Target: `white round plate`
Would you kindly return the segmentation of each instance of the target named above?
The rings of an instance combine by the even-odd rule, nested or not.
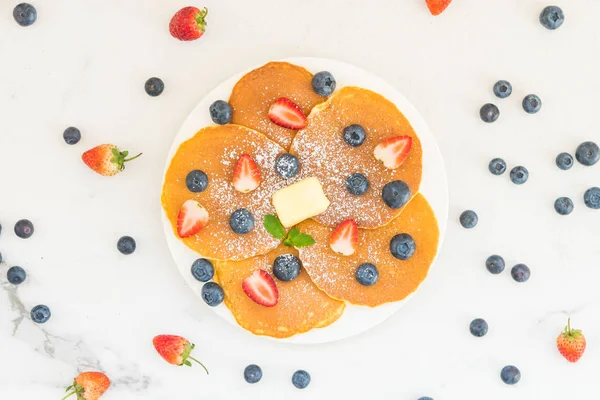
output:
[[[409,101],[394,88],[373,74],[348,64],[327,59],[309,58],[291,58],[284,61],[302,66],[313,73],[325,70],[330,71],[336,79],[338,89],[344,86],[356,86],[369,89],[382,95],[394,103],[410,122],[422,142],[423,154],[423,171],[420,192],[427,198],[437,217],[440,230],[440,247],[445,233],[448,211],[448,190],[443,160],[435,140],[426,123]],[[336,341],[359,334],[380,324],[398,310],[407,300],[387,304],[374,308],[348,305],[339,320],[327,327],[313,330],[287,339],[275,339],[284,342],[303,344],[312,344]],[[227,100],[234,86],[242,76],[254,69],[254,68],[234,76],[218,86],[205,97],[200,102],[188,117],[175,138],[168,157],[165,172],[180,144],[195,135],[199,129],[213,124],[209,114],[209,106],[218,99]],[[199,257],[197,253],[185,246],[174,234],[167,217],[163,209],[162,216],[167,243],[173,258],[180,272],[188,284],[199,297],[198,307],[208,307],[201,299],[201,289],[203,284],[194,279],[190,272],[191,264]],[[241,329],[226,306],[222,304],[212,309],[219,315],[235,326]]]

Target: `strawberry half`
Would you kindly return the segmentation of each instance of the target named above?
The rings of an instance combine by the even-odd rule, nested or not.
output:
[[[342,255],[347,256],[354,254],[358,246],[358,227],[355,221],[351,220],[346,220],[337,226],[332,233],[330,237],[329,244],[333,251]]]
[[[126,151],[121,152],[117,146],[110,144],[104,144],[95,147],[83,153],[82,158],[83,162],[91,169],[103,176],[112,176],[125,169],[125,163],[133,160],[141,156],[141,153],[131,158],[127,158],[130,152]]]
[[[274,307],[278,302],[278,289],[272,277],[264,270],[256,270],[253,274],[246,278],[242,283],[242,288],[248,297],[258,304],[267,307]]]
[[[288,98],[283,97],[274,102],[268,111],[268,116],[271,121],[277,125],[288,129],[299,130],[305,128],[307,124],[307,119],[301,108]]]
[[[379,143],[374,150],[374,155],[377,160],[382,161],[384,166],[389,169],[395,169],[401,166],[408,156],[412,146],[412,138],[408,136],[398,136],[386,139]]]
[[[194,200],[187,200],[182,206],[177,217],[177,230],[180,238],[185,238],[193,235],[197,233],[207,225],[209,218],[207,210],[198,202]]]
[[[183,337],[174,335],[159,335],[153,338],[153,345],[161,357],[170,364],[180,366],[185,365],[191,367],[192,365],[189,360],[193,360],[202,366],[208,375],[208,369],[198,360],[191,356],[191,352],[196,346]]]
[[[432,15],[436,16],[440,14],[448,7],[452,0],[426,0],[427,5]]]
[[[85,400],[98,400],[108,389],[111,383],[108,377],[104,373],[98,372],[85,372],[78,375],[74,380],[73,384],[66,389],[68,393],[62,400],[66,399],[74,394],[76,395],[78,400],[84,399]]]
[[[256,189],[260,184],[261,178],[260,171],[258,166],[251,156],[247,154],[243,154],[239,159],[235,167],[232,183],[236,190],[242,193],[247,193]]]

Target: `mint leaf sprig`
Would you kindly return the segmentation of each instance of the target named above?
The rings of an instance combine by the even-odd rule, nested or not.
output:
[[[276,215],[265,215],[263,223],[266,230],[274,237],[278,239],[284,239],[283,244],[290,247],[305,247],[313,245],[316,241],[309,234],[301,233],[297,228],[291,229],[286,235],[285,229]]]

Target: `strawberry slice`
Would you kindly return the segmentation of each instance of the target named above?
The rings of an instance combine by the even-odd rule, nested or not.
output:
[[[260,184],[261,177],[259,167],[250,155],[244,153],[239,159],[235,167],[232,183],[236,190],[242,193],[247,193],[256,189]]]
[[[377,160],[382,161],[384,166],[389,169],[395,169],[401,166],[408,156],[412,145],[412,138],[408,136],[398,136],[386,139],[377,145],[374,151],[374,155]]]
[[[299,130],[305,128],[307,124],[307,119],[301,108],[288,98],[283,97],[274,102],[268,111],[268,116],[271,121],[277,125],[288,129]]]
[[[339,224],[331,234],[329,242],[331,249],[335,252],[345,256],[349,256],[355,253],[358,246],[358,227],[355,221],[351,220],[347,220]]]
[[[182,206],[178,214],[177,221],[177,231],[180,238],[185,238],[193,235],[197,233],[207,225],[209,218],[207,210],[198,202],[194,200],[187,200]]]
[[[427,5],[432,15],[436,16],[440,14],[448,7],[452,0],[426,0]]]
[[[258,304],[267,307],[274,307],[278,302],[278,289],[272,277],[264,270],[256,270],[253,274],[246,278],[242,283],[242,288],[249,298]]]

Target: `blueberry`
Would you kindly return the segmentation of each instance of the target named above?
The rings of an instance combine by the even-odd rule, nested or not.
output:
[[[546,6],[542,11],[539,17],[540,23],[546,28],[550,30],[554,30],[558,28],[563,24],[565,17],[562,9],[556,6]]]
[[[497,255],[491,255],[493,256],[488,257],[486,261],[486,267],[489,272],[493,274],[498,274],[502,272],[505,268],[505,262],[503,258],[501,256]]]
[[[191,273],[195,279],[201,282],[207,282],[213,278],[214,274],[214,267],[211,261],[201,258],[194,261],[191,267]]]
[[[498,107],[495,105],[490,103],[486,103],[488,104],[483,105],[480,110],[480,117],[484,122],[489,123],[495,122],[498,118],[500,113]]]
[[[495,95],[499,98],[506,98],[510,96],[512,92],[512,86],[509,82],[504,80],[499,80],[501,81],[496,82],[493,88],[493,91]]]
[[[153,77],[148,79],[145,83],[145,90],[148,95],[152,97],[156,97],[160,95],[164,90],[164,83],[161,79],[156,77]]]
[[[501,378],[504,383],[508,385],[513,385],[517,383],[518,383],[521,378],[521,374],[518,368],[514,366],[508,366],[504,367],[501,372]]]
[[[26,273],[24,269],[19,266],[14,266],[7,270],[7,278],[10,283],[14,285],[19,285],[25,281],[26,277]]]
[[[208,282],[203,285],[201,292],[202,297],[206,304],[212,307],[214,307],[222,303],[224,296],[224,292],[220,285],[214,282]]]
[[[21,219],[23,220],[20,220],[15,224],[14,231],[17,236],[23,239],[27,239],[31,237],[33,235],[34,231],[34,227],[31,221],[30,221],[26,219]]]
[[[315,92],[316,93],[321,96],[327,96],[331,95],[334,91],[336,87],[336,80],[330,72],[326,71],[322,71],[314,75],[312,81],[312,87]]]
[[[275,167],[277,173],[282,177],[286,179],[292,178],[297,175],[300,165],[299,161],[297,157],[289,153],[285,153],[278,156],[276,160]]]
[[[3,260],[2,253],[0,253],[0,264],[1,264]]]
[[[592,209],[600,209],[600,188],[598,187],[592,187],[585,192],[584,197],[584,202],[586,206]]]
[[[253,384],[259,382],[262,378],[262,369],[258,366],[254,364],[251,364],[246,367],[244,371],[244,378],[247,383]]]
[[[511,273],[512,278],[517,282],[522,283],[526,282],[530,277],[531,274],[530,269],[527,265],[523,264],[517,264],[512,268]]]
[[[356,280],[362,285],[367,286],[371,286],[375,284],[378,280],[379,276],[377,267],[373,264],[369,263],[363,263],[357,268],[355,275]]]
[[[561,197],[556,200],[554,204],[554,208],[557,213],[561,215],[566,215],[570,214],[573,210],[574,209],[574,205],[571,199],[567,197]]]
[[[203,171],[199,170],[192,170],[187,174],[186,179],[186,185],[189,190],[195,193],[202,192],[207,189],[208,183],[208,176]]]
[[[429,397],[421,397],[417,400],[434,400],[433,398]]]
[[[211,104],[209,108],[210,115],[213,122],[220,125],[224,125],[231,122],[233,113],[232,107],[226,101],[218,100]]]
[[[295,372],[294,373],[292,377],[292,382],[295,387],[299,389],[303,389],[307,387],[310,383],[311,379],[311,377],[309,373],[303,370],[299,370]]]
[[[299,274],[302,265],[300,260],[295,255],[291,254],[282,254],[277,257],[274,261],[273,266],[273,273],[278,280],[286,282],[294,280]]]
[[[234,211],[231,215],[229,221],[230,226],[235,233],[240,234],[246,234],[253,230],[255,222],[254,217],[251,212],[243,208],[241,208]]]
[[[589,141],[583,143],[578,146],[575,154],[578,162],[585,166],[591,166],[595,164],[599,161],[600,157],[600,149],[596,143]]]
[[[472,321],[469,328],[472,335],[476,337],[482,337],[486,335],[488,331],[488,325],[487,323],[484,319],[478,318]]]
[[[353,195],[363,195],[368,190],[369,186],[369,182],[365,175],[358,173],[354,173],[347,177],[346,182],[346,187],[349,193]]]
[[[393,256],[398,259],[403,260],[407,260],[412,257],[416,250],[416,245],[413,238],[409,234],[404,233],[398,234],[393,237],[390,242],[390,251]]]
[[[541,110],[542,103],[541,99],[536,95],[532,94],[529,94],[523,99],[522,104],[523,109],[529,114],[534,114]]]
[[[76,144],[80,141],[81,137],[81,133],[80,130],[74,127],[68,127],[63,133],[63,138],[66,143],[70,145],[72,145]]]
[[[478,221],[478,216],[474,211],[470,210],[466,210],[461,214],[459,219],[460,223],[463,227],[467,229],[471,229],[475,227],[477,225]]]
[[[51,312],[49,308],[45,305],[38,305],[34,307],[33,308],[30,313],[31,319],[36,323],[41,324],[46,322],[50,319],[51,315]]]
[[[574,160],[572,156],[568,153],[563,153],[559,154],[556,158],[556,165],[562,170],[568,170],[573,166]]]
[[[393,209],[397,209],[405,205],[410,199],[412,194],[410,189],[408,185],[404,182],[399,180],[387,183],[382,190],[382,198],[385,204],[389,207]]]
[[[490,162],[488,167],[490,172],[494,175],[501,175],[505,172],[507,168],[506,163],[503,159],[499,158],[495,158],[490,161]]]
[[[36,22],[37,16],[37,12],[36,8],[32,5],[27,3],[20,3],[14,8],[13,12],[13,16],[15,20],[19,25],[24,27],[29,26]]]
[[[366,138],[366,133],[363,127],[357,124],[353,124],[344,128],[343,133],[343,138],[346,143],[353,147],[357,147],[363,144],[363,143]]]
[[[528,181],[529,174],[528,170],[525,167],[521,166],[517,166],[512,169],[510,173],[510,178],[513,183],[519,185],[523,184]]]
[[[118,251],[125,255],[129,255],[136,251],[136,243],[135,241],[132,237],[128,236],[124,236],[119,239],[117,243],[117,247]]]

